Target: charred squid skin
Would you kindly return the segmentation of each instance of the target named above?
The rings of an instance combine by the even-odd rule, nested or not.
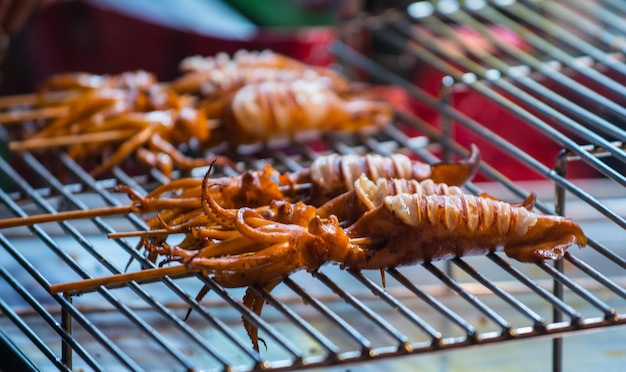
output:
[[[587,240],[580,226],[570,219],[558,216],[544,215],[540,215],[535,225],[530,227],[524,237],[524,241],[512,242],[504,246],[504,251],[507,256],[522,262],[536,262],[548,259],[553,260],[557,260],[562,258],[569,247],[575,245],[582,247],[586,246]]]
[[[529,211],[523,206],[513,206],[507,203],[471,195],[434,195],[400,194],[386,197],[382,205],[366,213],[356,222],[345,230],[349,237],[369,237],[372,244],[353,244],[346,257],[339,257],[347,267],[358,269],[380,269],[468,255],[482,255],[498,250],[504,250],[506,255],[522,262],[535,262],[547,259],[559,259],[571,245],[585,246],[587,241],[579,225],[567,218],[537,214]]]
[[[430,178],[436,183],[445,183],[449,185],[460,186],[464,184],[473,178],[477,172],[481,158],[479,149],[475,144],[471,144],[471,151],[469,157],[458,162],[444,162],[433,164],[431,167]]]
[[[342,252],[349,248],[348,238],[338,224],[336,218],[332,217],[325,221],[316,216],[307,227],[295,225],[283,225],[285,234],[273,235],[272,231],[263,231],[264,226],[259,227],[256,233],[252,234],[247,230],[246,237],[251,240],[245,244],[255,248],[245,252],[241,246],[238,254],[227,254],[220,256],[207,256],[201,251],[186,263],[189,267],[202,269],[205,275],[210,275],[220,284],[227,287],[242,287],[266,283],[277,280],[281,280],[298,270],[314,271],[331,260],[332,252]],[[258,244],[267,242],[264,249],[258,249]]]

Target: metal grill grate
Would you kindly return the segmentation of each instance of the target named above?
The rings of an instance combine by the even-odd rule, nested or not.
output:
[[[510,1],[420,2],[411,6],[412,17],[403,9],[360,15],[339,25],[347,32],[367,33],[373,44],[337,42],[333,49],[343,66],[370,79],[400,86],[419,115],[399,111],[395,124],[377,134],[351,136],[331,135],[290,145],[254,146],[240,151],[238,160],[257,170],[269,162],[281,171],[296,171],[322,153],[411,152],[428,161],[462,155],[469,142],[476,142],[487,157],[476,182],[466,186],[470,192],[485,192],[513,200],[523,199],[531,190],[540,193],[540,211],[568,215],[580,222],[591,240],[585,250],[574,249],[559,263],[521,264],[496,254],[388,270],[385,288],[377,272],[355,272],[328,265],[313,274],[297,272],[270,293],[257,289],[269,304],[260,318],[241,304],[242,289],[222,289],[209,278],[196,275],[133,283],[123,287],[103,288],[77,296],[50,295],[48,288],[52,284],[122,272],[132,256],[131,270],[155,266],[136,250],[136,239],[108,240],[106,233],[146,228],[140,216],[104,217],[7,229],[0,236],[0,334],[22,362],[45,370],[114,369],[151,370],[221,370],[286,369],[340,365],[546,336],[555,337],[553,352],[555,370],[562,366],[560,335],[626,324],[626,265],[624,241],[626,234],[626,208],[624,83],[626,79],[623,1],[598,2]],[[37,153],[0,159],[3,182],[0,214],[2,218],[126,204],[126,198],[109,190],[120,182],[145,192],[169,180],[158,171],[146,169],[138,175],[117,167],[111,179],[95,180],[63,152],[58,154],[59,170],[51,173]],[[239,319],[243,316],[258,327],[267,347],[257,354],[252,349]],[[488,42],[486,51],[467,44],[459,27]],[[204,283],[212,289],[200,304],[194,298]],[[532,181],[515,178],[522,170],[530,172]],[[187,321],[182,320],[188,308],[194,309]],[[191,174],[202,176],[207,169],[197,169]],[[508,43],[502,34],[518,38]],[[580,173],[594,178],[569,177]],[[437,81],[433,90],[428,81]]]

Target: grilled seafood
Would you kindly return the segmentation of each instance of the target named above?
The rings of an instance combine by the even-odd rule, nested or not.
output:
[[[189,107],[184,108],[160,111],[152,111],[144,113],[136,112],[120,114],[102,123],[101,129],[111,130],[118,129],[131,129],[135,132],[129,139],[125,141],[100,165],[90,172],[94,176],[104,173],[127,158],[135,152],[138,160],[148,167],[155,167],[167,175],[171,174],[175,164],[178,168],[188,170],[194,168],[208,165],[216,161],[221,165],[230,164],[230,160],[222,157],[216,157],[211,159],[203,158],[190,158],[179,151],[179,145],[188,144],[192,137],[202,142],[210,137],[210,131],[206,124],[206,117],[200,112]],[[71,148],[67,153],[71,156],[76,157],[85,152],[84,145],[78,145]]]
[[[376,180],[380,178],[391,179],[408,179],[420,181],[430,179],[435,183],[442,183],[453,186],[460,186],[472,178],[477,171],[480,158],[480,152],[476,146],[472,144],[469,158],[454,163],[442,162],[433,165],[413,160],[403,154],[393,154],[387,157],[375,154],[361,155],[344,155],[332,154],[316,158],[309,168],[304,169],[293,176],[293,183],[311,183],[313,189],[312,194],[316,199],[308,201],[318,206],[342,193],[352,190],[355,181],[364,173],[370,180]]]
[[[533,213],[524,207],[474,195],[428,195],[403,193],[384,197],[382,204],[366,213],[353,224],[343,229],[334,215],[323,221],[317,214],[309,213],[310,219],[300,220],[297,224],[277,222],[267,217],[262,209],[241,208],[237,213],[220,209],[211,212],[219,214],[245,238],[240,241],[242,245],[232,244],[227,255],[220,243],[209,245],[187,261],[188,265],[204,269],[224,286],[242,286],[275,281],[299,269],[315,270],[325,263],[333,262],[352,269],[383,269],[454,257],[489,253],[501,249],[510,257],[523,262],[535,262],[547,259],[560,259],[570,245],[586,246],[586,238],[578,225],[566,218]]]
[[[353,84],[332,69],[311,66],[282,55],[270,51],[256,52],[240,51],[231,58],[223,52],[214,57],[190,57],[182,61],[181,68],[186,74],[168,85],[177,92],[192,93],[200,98],[197,107],[211,119],[220,120],[224,129],[224,138],[232,144],[245,144],[263,141],[276,137],[290,137],[303,130],[346,130],[353,131],[366,126],[376,127],[387,124],[391,118],[391,106],[371,98],[376,90]]]
[[[523,206],[514,206],[508,203],[473,195],[437,195],[399,194],[385,197],[382,205],[366,213],[352,225],[344,230],[348,237],[369,237],[375,243],[369,246],[352,245],[346,255],[337,259],[344,266],[356,269],[378,269],[467,255],[484,254],[502,249],[507,256],[522,262],[535,262],[547,259],[560,260],[568,247],[575,245],[586,246],[586,238],[579,226],[568,218],[534,213]]]
[[[183,76],[170,83],[170,87],[180,93],[196,93],[206,99],[215,99],[219,96],[228,94],[248,84],[271,80],[287,81],[301,79],[320,79],[331,88],[340,93],[348,91],[350,84],[348,80],[332,69],[308,65],[284,55],[267,50],[258,52],[252,51],[240,50],[231,57],[224,53],[219,53],[213,57],[192,56],[181,61],[180,68],[183,72]]]
[[[349,226],[357,220],[366,212],[375,208],[383,203],[384,197],[401,194],[440,195],[464,195],[465,193],[462,189],[456,186],[450,186],[444,183],[435,183],[431,178],[420,181],[409,179],[395,179],[379,178],[375,181],[371,180],[363,173],[354,183],[353,189],[330,200],[317,209],[317,213],[320,217],[325,218],[331,215],[337,216],[343,226]],[[536,195],[532,193],[522,203],[509,203],[515,207],[523,207],[530,211],[534,208]],[[496,199],[490,195],[482,194],[482,198]]]
[[[348,192],[341,196],[333,198],[326,192],[318,191],[324,189],[326,180],[324,177],[310,177],[310,172],[306,170],[295,174],[281,174],[268,164],[262,170],[247,171],[239,176],[209,178],[211,170],[206,173],[204,180],[196,178],[183,178],[171,181],[142,196],[130,187],[123,185],[116,185],[116,191],[126,193],[135,212],[146,216],[146,222],[149,229],[157,229],[167,226],[171,232],[182,232],[195,226],[211,226],[220,224],[214,218],[214,214],[208,213],[203,208],[202,200],[207,198],[205,193],[211,193],[212,198],[222,207],[232,209],[247,207],[257,208],[269,204],[278,199],[293,203],[301,201],[314,206],[321,206],[316,213],[325,218],[332,214],[337,215],[344,225],[358,219],[361,214],[371,208],[371,202],[367,205],[352,191],[355,186],[350,186],[350,189],[340,189],[341,183],[333,187],[333,193]],[[356,179],[361,174],[359,181],[355,183],[357,194],[372,194],[374,189],[379,189],[378,195],[389,195],[401,192],[462,193],[458,187],[436,184],[430,179],[420,180],[379,179],[376,185],[363,179],[368,176],[391,177],[399,173],[396,167],[389,169],[376,165],[376,172],[368,171],[364,173],[357,167],[350,167],[344,172],[335,167],[331,169],[328,177],[336,180],[340,176],[331,172],[339,172],[342,177]],[[469,159],[456,163],[444,163],[432,165],[437,174],[452,174],[452,171],[444,171],[445,168],[460,169],[467,175],[473,174],[479,157],[477,148],[473,148],[473,152]],[[143,239],[138,248],[148,248],[150,259],[154,261],[159,252],[150,252],[150,248],[156,246],[165,241],[166,237],[158,236]],[[416,174],[429,175],[428,164],[412,162],[407,158],[399,155],[394,157],[399,162],[421,170],[421,173],[407,171],[405,175]],[[185,247],[195,248],[197,237],[187,236]],[[369,157],[369,165],[373,165],[372,159],[391,164],[382,157]],[[210,183],[213,187],[203,190],[202,183]],[[357,164],[358,158],[350,156]]]
[[[152,87],[157,83],[157,79],[154,74],[141,70],[130,71],[115,75],[98,75],[84,72],[64,73],[53,75],[42,83],[38,91],[41,101],[45,103],[45,97],[48,92],[63,90],[76,90],[113,89],[132,90],[145,91]]]
[[[158,217],[152,217],[147,220],[149,228],[159,228],[162,223],[175,225],[191,221],[195,218],[201,218],[201,222],[208,222],[206,214],[202,207],[202,190],[203,179],[195,178],[181,178],[169,182],[153,190],[144,197],[131,188],[125,185],[119,185],[115,186],[115,191],[126,193],[131,200],[133,211],[142,214],[149,214],[153,212],[158,212]],[[244,172],[241,176],[233,177],[211,178],[210,182],[212,186],[208,191],[216,201],[226,208],[254,207],[268,205],[274,200],[281,200],[285,198],[276,179],[278,173],[270,165],[266,165],[262,170]],[[211,170],[204,176],[208,181]]]
[[[200,250],[188,263],[212,271],[222,284],[240,286],[277,280],[278,267],[283,267],[285,276],[298,269],[314,270],[324,263],[333,262],[355,269],[382,269],[459,256],[489,253],[501,248],[508,256],[523,262],[535,262],[539,260],[561,258],[567,247],[576,244],[584,246],[587,241],[579,226],[567,218],[533,213],[526,204],[516,205],[484,197],[453,192],[440,193],[402,193],[380,197],[358,192],[363,204],[375,206],[364,212],[355,222],[344,228],[340,227],[338,218],[333,214],[322,220],[315,208],[300,203],[276,202],[272,207],[225,209],[218,205],[208,192],[204,193],[205,213],[214,215],[213,221],[219,221],[222,228],[237,230],[242,236],[241,245],[230,243],[228,253],[218,242]],[[275,252],[260,254],[261,250],[279,244]],[[202,234],[208,238],[215,229],[203,229]],[[298,215],[297,222],[284,217]],[[275,213],[281,207],[283,212]],[[306,212],[293,213],[297,210]]]
[[[133,154],[146,166],[157,168],[167,175],[171,173],[175,165],[181,169],[189,169],[207,165],[217,159],[219,165],[231,164],[229,160],[223,157],[207,158],[191,158],[183,154],[180,149],[190,147],[192,143],[201,144],[209,140],[211,132],[208,120],[202,112],[192,107],[190,97],[179,96],[172,91],[155,86],[144,91],[115,89],[98,89],[90,90],[65,103],[69,109],[67,115],[55,119],[29,137],[29,141],[59,138],[75,135],[91,135],[95,137],[106,135],[116,135],[115,146],[104,146],[99,142],[77,143],[69,147],[68,154],[75,159],[85,159],[94,155],[105,156],[111,151],[103,163],[92,170],[91,175],[96,176],[107,171]]]
[[[297,80],[293,81],[266,81],[256,84],[248,84],[237,91],[226,108],[223,123],[226,138],[233,144],[245,144],[263,141],[278,137],[292,137],[297,133],[309,131],[354,131],[365,128],[379,128],[390,123],[393,113],[391,106],[385,102],[355,97],[344,99],[323,84],[316,81]]]
[[[95,169],[93,176],[108,170],[126,156],[135,153],[144,164],[157,167],[168,175],[175,164],[184,169],[208,163],[185,158],[179,150],[200,142],[199,149],[206,149],[224,142],[236,145],[263,142],[275,138],[290,138],[301,132],[312,131],[354,131],[366,128],[378,128],[389,123],[393,114],[390,104],[374,99],[377,89],[366,89],[349,81],[331,69],[311,66],[272,51],[254,52],[241,51],[231,58],[224,54],[206,58],[190,57],[180,64],[186,75],[171,83],[159,83],[153,75],[144,71],[128,72],[117,75],[98,75],[83,73],[58,74],[43,83],[39,90],[40,96],[45,98],[47,92],[62,90],[77,91],[69,100],[62,101],[60,109],[67,108],[67,115],[54,110],[58,117],[28,139],[29,143],[15,144],[15,149],[41,148],[80,142],[70,151],[75,158],[85,158],[101,151],[103,142],[116,142],[121,146],[104,165]],[[166,112],[176,117],[163,121],[164,113],[153,114],[152,111]],[[188,113],[196,109],[196,118],[190,118]]]
[[[67,107],[68,114],[55,119],[48,123],[39,131],[30,136],[34,138],[41,138],[73,134],[85,132],[93,125],[98,125],[108,119],[120,114],[132,112],[146,112],[171,109],[178,109],[190,106],[191,102],[190,98],[177,95],[172,91],[154,86],[146,89],[100,88],[87,90],[62,103],[62,106]]]
[[[383,269],[460,256],[485,254],[502,249],[506,255],[522,262],[535,262],[547,259],[559,259],[571,245],[586,246],[586,238],[579,226],[568,218],[538,214],[531,211],[532,198],[518,206],[486,197],[463,194],[456,188],[422,186],[416,192],[383,196],[371,185],[355,185],[355,193],[367,207],[354,222],[342,227],[337,216],[331,214],[325,218],[320,217],[317,209],[300,202],[294,204],[284,201],[257,208],[226,209],[219,205],[210,192],[209,178],[205,177],[203,184],[203,209],[219,226],[185,225],[193,239],[183,241],[181,245],[160,244],[149,249],[194,268],[198,268],[225,287],[242,287],[258,285],[269,291],[286,277],[297,270],[313,271],[328,263],[338,264],[343,268],[362,269]],[[244,302],[259,315],[263,307],[258,296],[248,289]],[[245,324],[254,346],[258,350],[258,338],[255,327]]]
[[[215,186],[209,190],[217,202],[225,208],[255,207],[269,204],[273,200],[284,200],[292,202],[303,201],[316,207],[330,202],[319,211],[333,211],[328,213],[340,215],[340,209],[346,209],[344,200],[348,197],[332,199],[336,195],[353,190],[355,183],[350,184],[346,180],[357,180],[359,176],[384,178],[391,180],[397,176],[415,177],[414,182],[409,180],[392,180],[396,191],[413,192],[435,183],[427,177],[432,176],[441,183],[450,177],[450,184],[462,184],[474,174],[478,163],[479,151],[474,145],[469,158],[456,163],[439,163],[432,165],[411,160],[402,154],[392,155],[391,159],[376,155],[357,156],[353,155],[345,156],[350,160],[345,160],[339,155],[333,154],[317,158],[310,167],[299,172],[282,174],[268,164],[262,170],[249,170],[238,176],[211,178],[209,182]],[[135,212],[143,214],[158,212],[159,218],[153,217],[147,220],[149,228],[159,228],[162,223],[176,225],[199,218],[204,222],[208,222],[201,205],[203,180],[198,178],[182,178],[168,182],[143,197],[126,185],[116,185],[116,191],[126,193],[131,200]],[[339,167],[327,164],[357,164],[358,166]],[[462,180],[459,174],[464,174],[467,178]],[[422,187],[417,181],[426,181]],[[360,181],[361,189],[366,182]],[[448,188],[442,184],[437,188]],[[205,178],[211,173],[209,169]]]

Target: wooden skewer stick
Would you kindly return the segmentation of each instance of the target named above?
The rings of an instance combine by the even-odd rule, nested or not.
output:
[[[22,106],[30,106],[44,103],[49,104],[62,102],[75,97],[81,93],[80,91],[72,90],[65,91],[46,92],[43,96],[36,93],[30,94],[13,95],[0,97],[0,108],[4,108]]]
[[[34,215],[30,216],[4,219],[0,220],[0,229],[22,226],[27,226],[40,223],[53,222],[77,219],[83,219],[99,217],[110,215],[127,214],[132,212],[132,207],[130,206],[118,206],[106,207],[83,210],[68,211],[55,213]]]
[[[142,237],[162,235],[167,235],[172,233],[166,229],[152,229],[154,230],[136,231],[119,232],[111,233],[107,233],[107,237],[111,239],[116,239],[130,237]]]
[[[118,206],[106,207],[83,210],[68,211],[46,214],[34,215],[23,217],[17,217],[4,219],[0,219],[0,229],[4,229],[21,226],[28,226],[40,223],[55,222],[67,220],[84,219],[99,217],[122,214],[127,214],[133,212],[131,204],[126,206]],[[113,233],[109,234],[109,238],[118,238],[147,235],[152,234],[166,234],[166,229],[161,229],[164,231],[158,230]],[[213,228],[218,228],[218,225]],[[200,204],[200,197],[198,201]]]
[[[119,287],[124,285],[131,281],[144,282],[153,281],[165,276],[176,277],[174,276],[188,275],[195,272],[202,272],[201,268],[190,268],[184,265],[178,265],[169,267],[148,269],[137,272],[131,273],[116,274],[104,277],[88,279],[53,285],[50,286],[50,292],[54,294],[59,293],[78,294],[94,290],[100,286],[104,286],[108,288]],[[349,239],[351,243],[357,241],[362,244],[363,243],[370,244],[374,243],[377,239],[365,238],[358,238],[354,239]]]
[[[41,138],[34,138],[22,141],[13,141],[9,143],[9,149],[13,151],[18,151],[49,147],[73,145],[83,143],[94,143],[115,141],[130,138],[136,131],[126,130],[112,130],[108,131],[80,134]]]
[[[19,95],[13,95],[0,97],[0,107],[3,108],[19,106],[34,105],[37,101],[37,94],[21,94]]]
[[[111,239],[115,239],[131,237],[146,237],[162,235],[176,234],[177,233],[166,229],[152,229],[152,230],[117,232],[107,234],[107,237]],[[227,230],[222,226],[209,226],[205,228],[219,230]]]
[[[177,265],[160,268],[155,268],[143,270],[137,272],[129,273],[116,274],[108,276],[58,284],[50,285],[50,292],[53,294],[61,293],[76,294],[92,291],[101,286],[109,288],[118,287],[122,286],[132,281],[142,282],[155,281],[162,277],[167,276],[171,277],[185,275],[201,271],[201,269],[189,268],[184,265]]]
[[[34,109],[23,111],[12,111],[0,113],[0,124],[15,124],[20,123],[26,121],[40,119],[50,119],[60,117],[66,115],[69,111],[68,107],[61,106],[59,107],[47,107],[38,109]]]

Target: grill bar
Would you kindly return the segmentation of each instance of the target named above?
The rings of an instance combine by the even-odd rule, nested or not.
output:
[[[369,289],[377,296],[394,308],[403,316],[407,318],[425,332],[431,339],[431,344],[440,344],[442,335],[438,331],[428,324],[424,322],[421,318],[411,311],[405,306],[391,296],[388,295],[384,290],[360,273],[350,269],[350,273]]]
[[[534,282],[534,281],[525,275],[498,256],[494,255],[487,255],[490,259],[502,268],[533,291],[546,300],[556,308],[565,313],[570,317],[573,324],[579,323],[582,316],[581,314],[562,300]]]
[[[413,56],[428,60],[429,64],[439,69],[448,75],[470,87],[524,119],[547,136],[572,151],[607,176],[618,181],[626,187],[626,178],[612,168],[608,167],[592,156],[580,149],[578,144],[558,130],[549,125],[521,107],[513,105],[503,96],[493,90],[483,82],[474,80],[475,76],[468,79],[468,75],[440,61],[437,57],[424,47],[415,45],[409,50]],[[626,161],[626,156],[623,151],[614,148],[610,141],[589,130],[559,111],[554,109],[503,79],[491,80],[486,76],[485,69],[466,58],[458,57],[455,62],[467,67],[483,79],[489,80],[488,82],[514,95],[520,100],[533,107],[534,110],[540,111],[545,115],[556,119],[560,125],[585,137],[589,142],[607,149],[617,158],[622,161]],[[393,27],[403,28],[399,31],[407,36],[411,34],[417,37],[416,41],[436,51],[440,48],[436,43],[425,35],[420,37],[419,33],[411,33],[410,24],[396,22]],[[379,35],[390,43],[401,47],[404,43],[384,29]],[[529,80],[515,76],[523,81],[528,82]]]
[[[579,269],[585,272],[589,276],[595,280],[601,283],[604,287],[608,288],[615,293],[621,297],[626,298],[626,290],[618,285],[598,271],[583,261],[570,254],[566,254],[565,259],[569,262],[574,265]]]
[[[329,358],[335,358],[338,352],[338,348],[335,344],[309,324],[301,317],[293,311],[289,309],[279,301],[270,295],[268,291],[257,287],[252,288],[263,297],[265,301],[266,301],[277,309],[293,322],[299,325],[302,329],[319,343],[327,352]]]
[[[582,63],[581,59],[567,53],[533,33],[528,32],[528,28],[520,25],[490,8],[480,16],[489,17],[493,21],[519,30],[524,33],[526,41],[536,48],[579,73],[584,74],[593,80],[600,82],[603,86],[623,95],[624,87],[612,79],[590,68],[593,61],[622,74],[626,76],[626,67],[619,59],[619,55],[605,52],[587,41],[569,32],[553,22],[548,21],[546,17],[531,11],[523,5],[516,3],[506,9],[506,12],[518,17],[523,17],[528,24],[543,34],[552,36],[568,46],[593,59],[587,63]],[[576,14],[564,13],[570,15],[559,20],[576,25],[587,22]],[[556,11],[552,16],[561,16]]]
[[[127,306],[117,299],[107,290],[103,288],[98,290],[103,296],[108,301],[137,325],[142,330],[182,364],[191,369],[191,363],[181,354],[174,349],[166,340],[161,337],[157,331],[144,322]],[[83,278],[91,278],[86,270],[78,266],[73,259],[66,254],[53,240],[49,235],[41,232],[42,240],[47,241],[49,245],[63,260],[67,264],[77,273]],[[64,221],[59,223],[66,231],[82,244],[85,249],[93,255],[106,266],[111,266],[91,245],[87,243],[88,240],[74,228]],[[54,209],[45,201],[40,199],[39,195],[31,188],[26,181],[22,179],[15,173],[13,178],[21,187],[24,192],[28,195],[49,213],[54,213]],[[47,173],[43,167],[36,167],[40,174],[48,176],[53,180],[53,176]],[[35,159],[25,154],[24,159],[29,162],[34,164]],[[116,273],[121,271],[113,267],[108,267]],[[62,188],[61,184],[57,186]]]
[[[80,344],[70,338],[71,336],[65,333],[64,330],[46,311],[28,292],[23,286],[16,282],[12,276],[2,267],[0,267],[0,276],[36,310],[59,335],[64,341],[75,348],[78,354],[85,358],[90,367],[97,369],[101,368],[98,364],[84,349]],[[71,369],[58,358],[50,348],[37,335],[34,331],[30,329],[26,322],[19,317],[6,302],[0,299],[0,307],[4,315],[8,316],[19,328],[38,348],[59,370],[65,370],[70,371]]]
[[[295,292],[308,304],[310,304],[323,314],[326,317],[330,319],[338,326],[361,346],[361,354],[369,354],[372,348],[371,342],[361,334],[357,330],[331,310],[315,297],[311,296],[292,280],[288,278],[284,283]]]
[[[86,329],[113,353],[129,368],[140,368],[135,364],[96,328],[76,310],[71,308],[71,304],[61,296],[55,295],[55,299],[69,308],[73,310],[73,314]],[[28,271],[31,276],[41,284],[44,288],[48,288],[49,284],[45,279],[16,249],[3,235],[1,242],[7,251]],[[71,266],[73,263],[70,258],[51,241],[50,237],[46,234],[37,225],[30,228],[38,235],[47,246],[53,250]],[[6,205],[12,207],[16,214],[24,216],[25,214],[2,192],[0,195]],[[47,318],[52,322],[52,317],[42,308],[37,305],[35,309],[42,317]],[[11,179],[20,181],[19,176],[9,168]],[[26,299],[32,304],[37,304],[37,300],[28,293]],[[0,167],[6,172],[8,165],[3,159],[0,159]],[[70,339],[64,339],[65,342],[77,344]],[[94,360],[90,356],[87,360]],[[75,272],[78,269],[74,268]]]
[[[61,295],[55,295],[54,299],[58,301],[65,310],[70,311],[75,319],[119,359],[119,361],[127,367],[132,369],[141,370],[140,366],[136,364],[127,356],[98,329],[91,324],[79,311],[72,307],[70,302],[66,301]],[[86,354],[80,344],[71,338],[58,327],[58,323],[38,302],[30,293],[25,293],[25,298],[42,319],[43,319],[58,332],[62,338],[64,342],[74,346],[74,350],[82,356],[90,366],[97,365],[89,354]],[[3,236],[0,241],[3,246],[29,273],[34,279],[44,286],[48,285],[44,278],[40,275],[16,249]]]
[[[532,310],[514,297],[500,288],[494,283],[488,279],[465,261],[459,258],[455,258],[454,263],[491,291],[503,299],[521,313],[530,319],[533,320],[535,328],[540,328],[545,326],[545,319]]]
[[[580,12],[594,14],[600,19],[602,20],[603,25],[607,27],[611,27],[616,29],[616,31],[625,32],[626,28],[624,29],[623,20],[618,14],[624,14],[624,10],[623,6],[619,7],[615,10],[611,10],[600,7],[592,7],[591,4],[582,3],[580,4],[574,4],[574,7],[578,8]],[[614,4],[617,6],[617,3]]]
[[[476,341],[477,330],[460,316],[452,311],[435,298],[416,286],[408,279],[395,269],[389,269],[388,272],[397,280],[410,291],[416,295],[430,306],[434,308],[438,313],[442,313],[445,317],[464,329],[465,332],[469,340]]]
[[[611,319],[615,318],[615,310],[582,287],[578,285],[566,276],[559,270],[543,262],[536,264],[542,269],[557,280],[571,289],[571,290],[602,311],[607,319]]]
[[[332,280],[322,272],[318,272],[313,275],[321,281],[333,291],[348,303],[349,303],[362,314],[366,316],[387,333],[395,339],[398,344],[398,349],[407,350],[410,348],[407,338],[403,333],[396,329],[381,317],[366,306],[361,301],[351,294],[341,288]]]
[[[447,286],[456,292],[468,302],[480,311],[488,318],[498,324],[504,334],[511,334],[511,324],[500,316],[498,313],[491,309],[466,290],[463,288],[448,275],[431,263],[424,263],[423,266],[430,272],[443,282]]]
[[[461,23],[468,24],[495,45],[514,57],[522,63],[546,77],[555,81],[572,92],[577,92],[592,103],[598,104],[622,116],[626,115],[626,110],[622,106],[569,77],[561,72],[551,64],[547,64],[534,57],[508,45],[492,35],[487,28],[469,15],[462,12],[455,12],[450,15],[452,19]],[[566,99],[560,94],[546,88],[540,83],[522,74],[516,73],[512,66],[493,56],[488,56],[482,60],[498,71],[502,71],[505,75],[558,105],[561,112],[567,110],[577,117],[584,120],[597,131],[592,132],[596,135],[599,131],[611,136],[626,137],[626,132],[616,127],[610,122],[583,108]],[[488,9],[484,12],[480,12],[480,15],[500,25],[505,17],[499,16],[492,9]],[[443,31],[445,37],[454,37],[454,31],[441,22],[432,26]],[[612,82],[616,85],[620,85],[592,70],[587,68],[581,71],[587,71],[591,74]],[[546,42],[545,50],[560,50],[553,45]],[[532,42],[532,34],[524,31],[525,38]],[[536,106],[535,102],[531,102],[531,106]],[[575,66],[581,63],[570,63]]]

